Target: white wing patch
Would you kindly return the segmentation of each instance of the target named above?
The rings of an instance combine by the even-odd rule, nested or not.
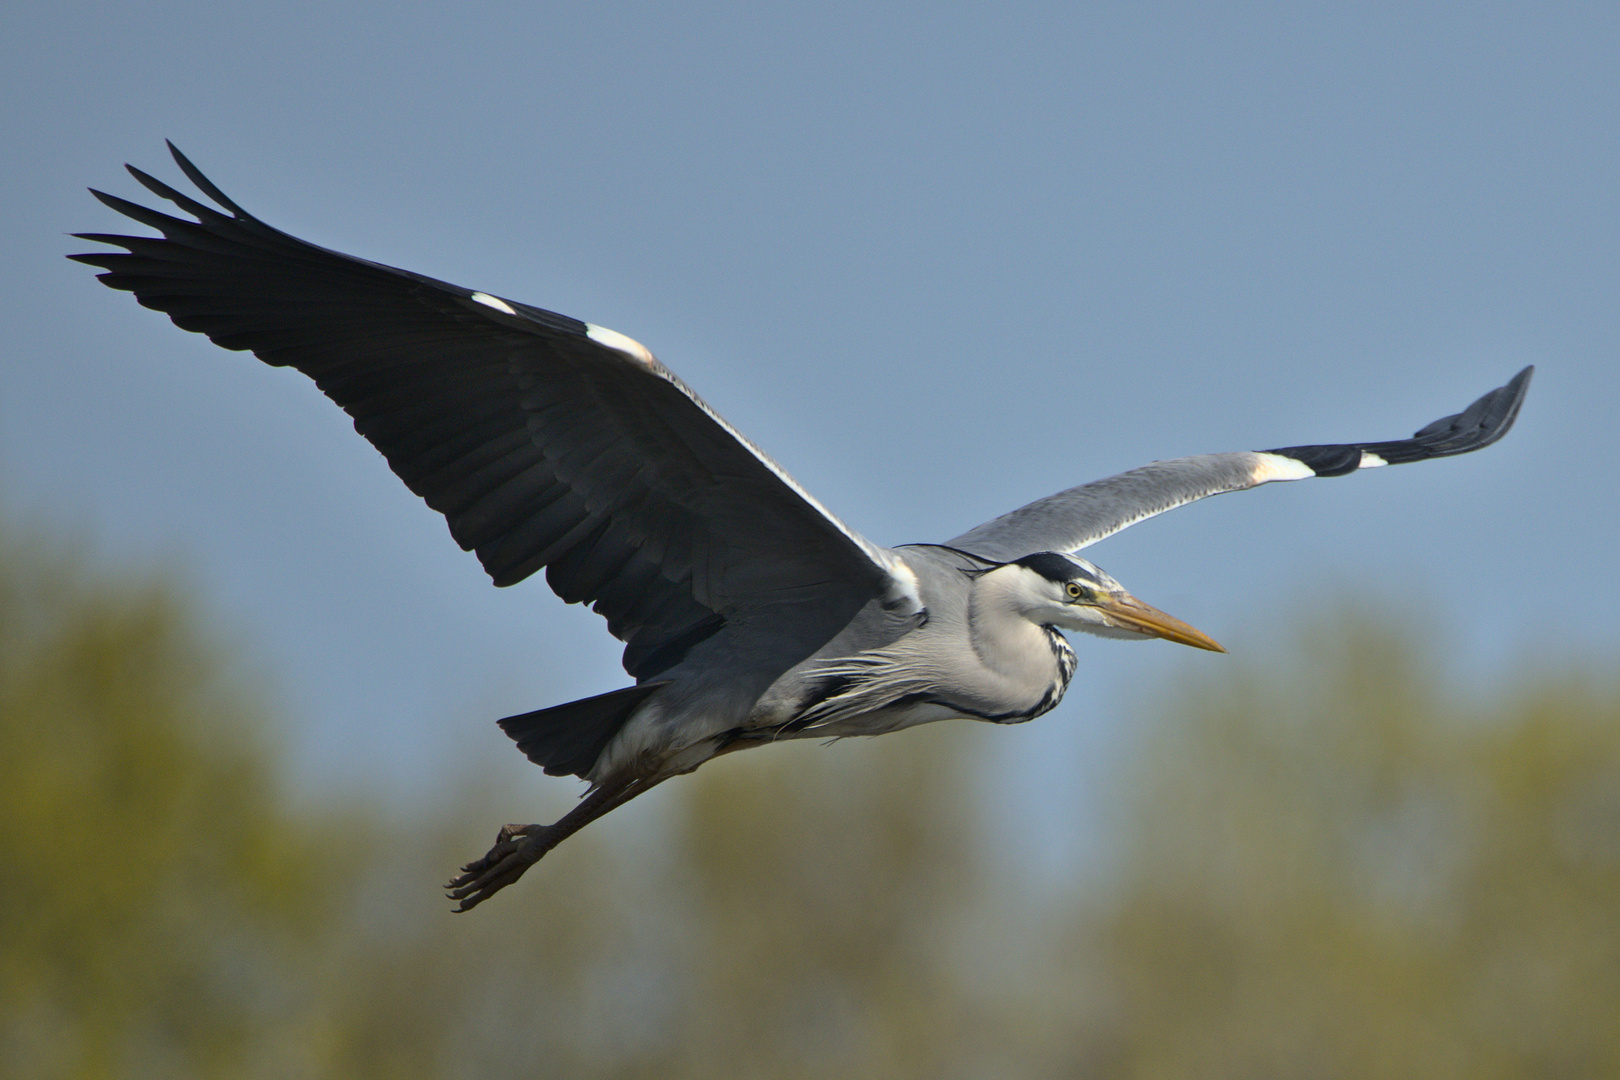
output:
[[[920,584],[915,573],[903,558],[890,552],[880,550],[875,552],[890,574],[890,585],[881,599],[885,607],[909,616],[917,614],[922,608],[920,593]],[[869,555],[874,555],[873,546],[856,535],[856,540]],[[851,532],[834,518],[834,523],[846,532]],[[816,505],[825,513],[825,508]]]
[[[587,336],[598,343],[632,357],[644,365],[651,367],[656,362],[653,354],[642,344],[627,336],[611,329],[587,323]]]
[[[1389,463],[1384,459],[1375,453],[1363,450],[1358,468],[1372,468],[1385,466]]]
[[[1252,455],[1256,459],[1253,474],[1253,480],[1256,485],[1274,481],[1287,481],[1315,477],[1315,472],[1301,461],[1283,455],[1261,452],[1257,452]]]
[[[497,297],[481,292],[475,292],[470,296],[472,300],[506,314],[516,316],[517,312],[511,305]]]

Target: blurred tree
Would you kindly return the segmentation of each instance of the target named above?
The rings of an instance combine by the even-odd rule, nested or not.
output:
[[[965,747],[980,732],[960,724],[828,747],[805,745],[766,748],[728,770],[720,761],[686,799],[679,869],[691,957],[675,1025],[685,1035],[679,1075],[694,1077],[942,1077],[960,1074],[961,1057],[978,1022],[958,964],[964,924],[985,894],[986,867]]]
[[[724,758],[564,845],[527,887],[460,918],[435,893],[456,859],[487,844],[488,825],[535,800],[517,755],[466,763],[458,810],[371,803],[290,805],[251,694],[174,588],[97,571],[57,543],[26,542],[0,528],[0,1078],[262,1077],[344,1080],[753,1077],[1496,1078],[1620,1076],[1620,689],[1572,677],[1528,682],[1488,703],[1448,696],[1433,653],[1356,617],[1324,620],[1258,670],[1234,667],[1141,726],[1144,751],[1123,779],[1127,810],[1114,886],[1019,895],[1033,883],[989,856],[976,771],[1005,732],[962,723],[836,746],[785,745]]]
[[[1446,698],[1435,672],[1443,668],[1424,644],[1350,616],[1320,623],[1298,641],[1290,663],[1235,673],[1223,689],[1199,687],[1153,726],[1134,784],[1134,811],[1120,887],[1107,908],[1081,916],[1076,956],[1087,984],[1101,991],[1080,1006],[1083,1034],[1070,1043],[1070,1065],[1078,1074],[1145,1078],[1620,1077],[1620,694],[1570,677],[1525,687],[1488,704]]]
[[[260,717],[214,651],[205,647],[172,587],[112,579],[60,547],[0,530],[0,1077],[241,1076],[257,1071],[250,1052],[274,1050],[273,1033],[299,1014],[313,946],[346,897],[331,829],[296,819],[281,807],[260,747],[250,736]]]
[[[278,757],[259,735],[268,725],[239,677],[174,587],[97,570],[56,542],[26,542],[0,529],[0,1078],[405,1077],[950,1075],[939,1025],[964,1021],[967,1007],[952,974],[952,944],[976,878],[977,839],[956,741],[917,733],[843,752],[785,745],[724,761],[645,806],[670,812],[664,828],[642,817],[639,837],[608,823],[551,856],[536,886],[466,918],[451,917],[436,889],[457,857],[482,847],[495,803],[514,803],[501,768],[470,762],[479,803],[437,823],[400,806],[288,804]]]
[[[351,801],[290,805],[281,761],[262,737],[268,724],[242,679],[175,586],[98,568],[57,539],[21,539],[0,520],[0,1078],[58,1078],[327,1077],[337,1080],[472,1075],[588,1075],[592,1025],[606,1010],[587,985],[613,956],[612,873],[587,839],[561,854],[548,889],[490,919],[454,920],[434,887],[475,843],[464,820],[427,826],[404,809]],[[475,807],[480,841],[492,813]]]
[[[975,733],[942,729],[831,749],[788,744],[721,759],[645,805],[668,814],[662,821],[647,818],[611,852],[585,844],[549,855],[538,887],[466,918],[427,920],[405,984],[441,988],[435,999],[454,1012],[437,1075],[479,1077],[749,1078],[977,1076],[969,1051],[990,1019],[963,979],[960,942],[984,890],[984,865],[962,739]]]

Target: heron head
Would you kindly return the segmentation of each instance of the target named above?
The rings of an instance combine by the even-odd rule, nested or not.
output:
[[[1225,652],[1224,648],[1201,631],[1135,598],[1108,574],[1087,560],[1067,553],[1040,552],[1023,557],[992,572],[1011,574],[1008,585],[1016,594],[1020,612],[1032,621],[1107,637],[1138,639],[1156,637],[1207,650]]]

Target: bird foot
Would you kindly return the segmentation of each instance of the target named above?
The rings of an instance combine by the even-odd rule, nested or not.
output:
[[[541,858],[552,845],[546,842],[552,826],[507,824],[499,830],[495,843],[485,855],[464,865],[461,874],[446,884],[448,898],[458,902],[457,912],[468,911],[500,890],[518,880],[527,869]]]

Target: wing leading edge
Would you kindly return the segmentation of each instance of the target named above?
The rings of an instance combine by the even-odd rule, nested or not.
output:
[[[1459,413],[1428,424],[1409,439],[1379,442],[1288,447],[1266,451],[1210,454],[1163,461],[1060,492],[1021,507],[952,539],[947,545],[993,561],[1009,561],[1039,551],[1077,551],[1142,520],[1208,496],[1251,488],[1268,482],[1320,476],[1341,476],[1362,468],[1406,463],[1472,452],[1499,440],[1511,428],[1525,397],[1534,367],[1530,366]]]

